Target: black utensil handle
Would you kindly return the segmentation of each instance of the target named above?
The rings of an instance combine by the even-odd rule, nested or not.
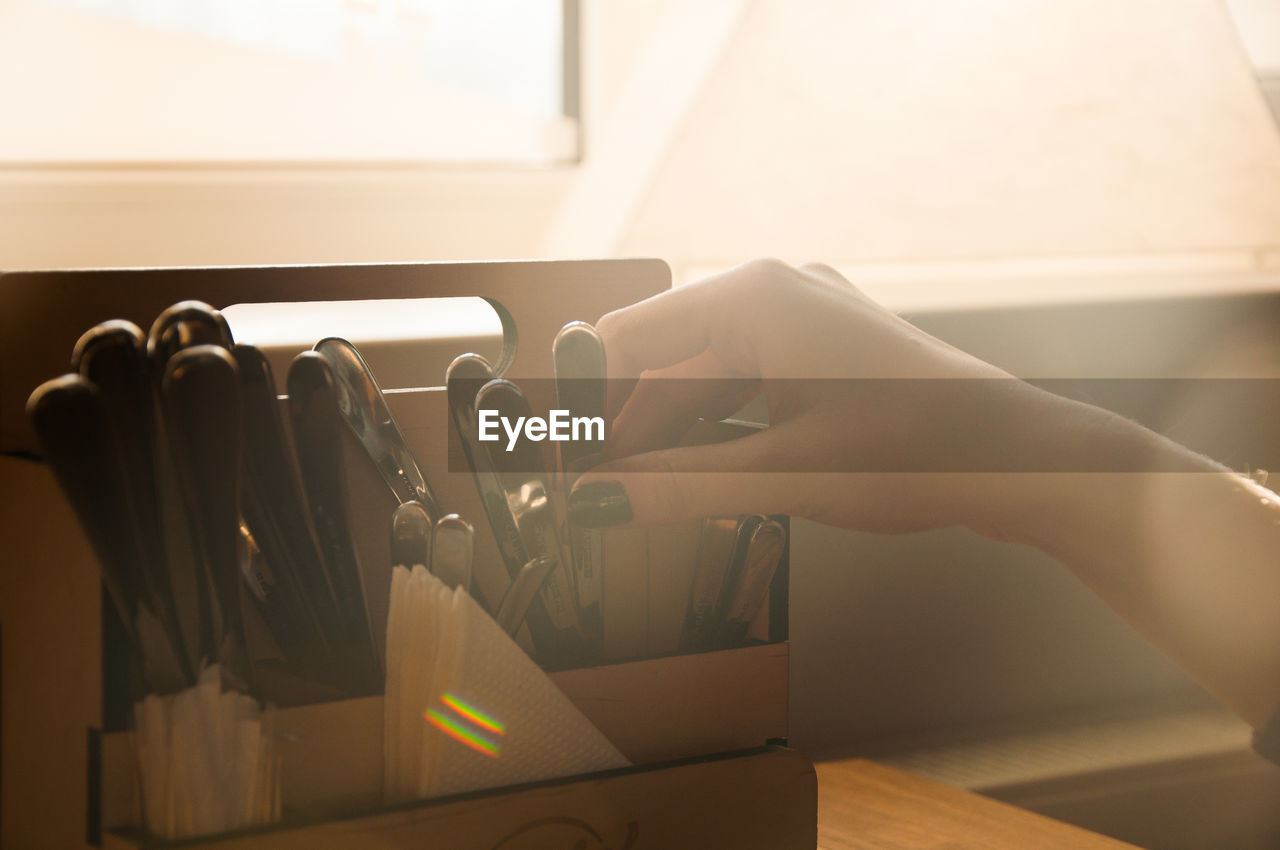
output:
[[[150,688],[171,690],[182,686],[190,673],[171,638],[157,627],[140,632],[139,624],[160,623],[148,603],[135,520],[128,507],[124,478],[117,455],[106,406],[96,387],[80,375],[66,375],[40,385],[29,398],[26,411],[46,459],[86,534],[102,568],[102,579]]]
[[[131,520],[123,499],[117,497],[121,488],[122,474],[114,452],[105,404],[96,387],[80,375],[65,375],[41,384],[29,397],[26,414],[38,438],[45,461],[53,472],[87,536],[104,571],[103,578],[128,630],[132,629],[139,601],[145,594],[143,577],[138,569],[140,557],[136,547],[136,537],[128,532]]]
[[[163,376],[169,359],[178,351],[199,345],[214,345],[229,349],[234,342],[227,320],[218,310],[201,301],[189,300],[176,303],[162,311],[153,322],[147,336],[146,353],[151,362],[154,375],[158,379]]]
[[[242,404],[242,422],[244,470],[243,490],[246,495],[246,520],[268,563],[292,596],[299,596],[313,610],[329,648],[345,646],[350,640],[327,564],[323,557],[304,497],[300,477],[282,424],[272,371],[262,352],[251,345],[236,345],[232,353],[237,363]]]
[[[217,599],[223,636],[239,634],[239,572],[237,548],[241,451],[240,436],[240,402],[236,362],[225,348],[214,345],[200,345],[175,352],[167,362],[161,385],[162,403],[189,518],[195,551],[200,554]]]
[[[342,422],[330,367],[322,356],[312,350],[298,355],[291,364],[287,377],[288,405],[296,459],[317,540],[338,604],[338,609],[353,647],[377,672],[382,670],[382,658],[377,654],[368,614],[363,577],[350,529],[342,443]]]
[[[194,682],[194,674],[179,621],[172,580],[173,568],[164,547],[164,534],[157,491],[155,383],[145,354],[146,338],[134,323],[123,320],[113,320],[96,325],[80,337],[73,350],[71,366],[100,389],[123,474],[124,496],[138,534],[139,562],[150,604],[182,664],[186,678]]]

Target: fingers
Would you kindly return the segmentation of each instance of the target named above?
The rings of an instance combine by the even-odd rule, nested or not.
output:
[[[646,375],[635,387],[622,410],[614,420],[610,437],[609,454],[613,457],[622,457],[674,445],[699,418],[718,420],[739,410],[759,392],[760,386],[757,381],[734,376],[712,351],[708,350],[684,362]]]
[[[666,368],[694,357],[709,349],[714,351],[727,368],[746,375],[758,374],[749,344],[754,324],[752,317],[752,294],[772,280],[798,274],[796,270],[777,260],[755,260],[702,280],[670,290],[602,317],[595,326],[606,343],[610,379],[638,378],[642,372]]]
[[[772,439],[768,431],[723,443],[650,452],[615,461],[596,468],[581,477],[568,498],[570,520],[585,527],[662,524],[701,517],[747,513],[787,513],[800,503],[793,482],[796,476],[750,470]]]

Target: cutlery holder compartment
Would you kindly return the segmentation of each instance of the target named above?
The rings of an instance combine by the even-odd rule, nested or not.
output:
[[[603,834],[632,821],[646,843],[674,817],[653,807],[684,795],[693,800],[704,798],[711,822],[731,811],[739,823],[755,819],[760,832],[747,831],[731,847],[813,846],[813,770],[801,756],[778,746],[761,751],[766,742],[786,737],[787,646],[782,643],[552,673],[552,680],[636,766],[603,774],[537,783],[514,792],[501,789],[389,807],[382,804],[382,697],[373,697],[282,709],[276,722],[282,735],[284,823],[246,835],[275,836],[282,846],[308,846],[328,831],[351,842],[362,836],[373,842],[384,828],[408,835],[435,836],[435,822],[474,808],[478,800],[492,801],[485,817],[514,831],[527,819],[579,818]],[[100,736],[101,821],[108,846],[164,846],[136,835],[140,811],[131,733],[119,732]],[[761,776],[761,788],[741,787],[733,792],[714,783],[742,771]],[[481,838],[459,839],[449,848],[490,848]],[[671,843],[679,833],[668,833],[659,846],[707,846],[706,841],[682,845]],[[789,787],[775,798],[767,789],[771,784],[787,782]],[[533,799],[551,807],[534,817]],[[243,847],[278,846],[255,838]],[[792,836],[782,843],[760,841],[762,837]],[[808,844],[794,839],[808,834]]]
[[[813,846],[816,828],[813,772],[803,758],[785,749],[755,749],[787,735],[786,556],[771,592],[771,609],[752,633],[768,641],[735,649],[660,657],[644,642],[614,642],[602,665],[554,672],[551,678],[636,766],[603,774],[386,808],[380,804],[382,699],[374,697],[281,708],[285,823],[217,846],[331,846],[454,834],[487,835],[472,842],[447,840],[448,847],[545,846],[535,833],[555,821],[582,820],[601,847],[675,846],[682,835],[694,846]],[[32,387],[66,369],[66,358],[81,331],[107,318],[127,318],[145,328],[160,310],[178,300],[195,297],[222,308],[233,303],[481,295],[496,305],[513,355],[505,374],[517,381],[550,377],[550,341],[563,323],[588,320],[668,288],[670,275],[661,261],[630,260],[20,273],[0,276],[0,447],[12,454],[35,449],[21,409]],[[47,469],[4,457],[6,503],[27,503],[37,518],[33,525],[7,518],[9,539],[35,532],[52,541],[40,554],[63,566],[63,579],[33,583],[22,617],[5,610],[4,648],[42,646],[53,669],[45,680],[30,664],[4,665],[3,694],[21,694],[17,720],[38,718],[40,730],[77,736],[78,745],[58,747],[43,779],[6,793],[5,807],[28,805],[88,826],[75,832],[110,846],[162,846],[153,839],[129,837],[138,817],[136,770],[128,731],[103,731],[102,627],[99,617],[100,581],[91,553]],[[495,591],[483,584],[501,564],[470,474],[445,435],[451,426],[442,387],[388,392],[389,404],[442,505],[475,525],[477,580],[492,601]],[[368,566],[388,562],[387,528],[394,499],[351,435],[343,430],[351,519],[369,590],[371,610],[385,610],[387,589]],[[646,565],[659,553],[688,545],[689,529],[609,532],[625,552],[644,545]],[[22,783],[19,763],[39,753],[38,741],[5,741],[5,789]],[[661,576],[648,575],[623,597],[636,604],[614,613],[643,623],[650,613],[648,588],[661,586]],[[76,601],[76,615],[63,617],[68,597]],[[88,775],[88,799],[74,791]]]

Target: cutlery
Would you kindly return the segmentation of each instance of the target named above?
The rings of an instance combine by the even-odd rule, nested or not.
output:
[[[202,344],[176,351],[167,361],[161,382],[161,400],[190,527],[193,548],[214,591],[217,616],[208,604],[201,615],[208,620],[200,628],[200,650],[206,659],[223,661],[238,676],[245,672],[240,626],[238,553],[241,452],[240,398],[236,362],[228,350],[218,345]]]
[[[725,583],[740,549],[744,558],[752,529],[762,520],[758,516],[740,518],[708,518],[704,520],[699,542],[689,603],[679,645],[681,651],[702,651],[710,648],[713,639],[714,617],[722,596]]]
[[[312,522],[346,630],[358,653],[369,658],[375,669],[381,670],[382,661],[375,649],[362,573],[350,529],[341,435],[341,418],[331,372],[327,361],[313,350],[298,355],[291,364],[287,377],[290,418],[298,466],[307,497]]]
[[[430,571],[451,588],[462,587],[470,592],[473,554],[473,527],[457,514],[450,514],[441,518],[432,529]]]
[[[547,557],[539,557],[528,562],[515,577],[499,604],[494,619],[507,634],[514,637],[519,630],[545,581],[557,565],[554,559]]]
[[[564,326],[557,335],[552,347],[557,407],[568,410],[570,417],[604,417],[606,412],[606,360],[604,342],[592,325],[581,322],[573,322]],[[602,602],[602,579],[604,568],[604,537],[599,531],[568,525],[574,582],[579,618],[587,641],[598,652],[603,643]],[[572,488],[573,482],[592,456],[601,454],[604,446],[594,447],[590,442],[569,440],[559,444],[566,493]]]
[[[570,411],[571,417],[598,417],[603,420],[606,414],[607,370],[604,343],[595,328],[584,322],[571,322],[563,327],[553,341],[552,352],[557,407]],[[561,463],[566,472],[583,472],[582,465],[593,455],[600,454],[604,447],[603,442],[597,444],[582,440],[570,440],[560,443]],[[566,489],[572,486],[572,481],[566,481]]]
[[[161,312],[153,322],[147,336],[146,351],[157,379],[164,374],[164,370],[169,358],[180,350],[198,345],[214,345],[229,349],[234,342],[226,318],[216,309],[202,301],[188,300],[172,305]]]
[[[195,542],[189,531],[192,520],[184,514],[190,501],[184,497],[175,465],[176,452],[165,415],[156,416],[154,460],[157,500],[161,519],[165,526],[164,546],[170,560],[171,578],[176,599],[184,589],[187,601],[193,598],[196,610],[185,610],[188,621],[196,621],[195,632],[214,627],[212,606],[213,589],[209,586],[213,578],[204,567],[201,555],[193,546]],[[146,338],[146,353],[152,382],[158,390],[169,358],[182,349],[204,344],[231,348],[232,338],[229,327],[221,313],[207,303],[189,300],[176,303],[162,311],[152,323]],[[194,664],[197,668],[212,650],[197,633],[184,631]]]
[[[171,646],[176,650],[187,681],[195,682],[195,671],[185,645],[174,590],[174,572],[180,568],[176,556],[173,564],[164,548],[164,533],[157,491],[155,390],[146,355],[146,339],[138,326],[125,320],[110,320],[87,330],[75,343],[71,360],[72,368],[97,387],[101,395],[123,478],[123,500],[131,515],[139,544],[139,564],[147,597]],[[183,564],[190,577],[190,562]]]
[[[338,604],[319,547],[284,430],[271,369],[261,351],[250,345],[236,345],[231,352],[236,364],[241,404],[241,428],[243,452],[243,478],[241,486],[244,520],[275,582],[270,594],[252,596],[286,659],[313,673],[332,669],[331,653],[346,643],[347,632],[338,612]]]
[[[403,566],[410,569],[419,565],[427,568],[431,562],[431,542],[432,522],[424,507],[416,501],[408,501],[398,506],[392,516],[391,547],[391,556],[392,566]]]
[[[102,568],[103,581],[120,617],[149,687],[154,690],[179,690],[193,681],[179,647],[170,644],[157,616],[150,609],[142,563],[140,536],[126,496],[125,480],[110,428],[107,406],[97,388],[82,376],[68,374],[41,384],[29,397],[26,413],[38,438],[45,459],[59,483],[88,538]]]
[[[564,564],[554,510],[543,471],[545,467],[538,445],[531,440],[517,440],[510,452],[501,447],[487,453],[506,497],[505,505],[531,559],[547,557],[555,562],[538,593],[550,626],[548,655],[543,658],[543,646],[536,643],[541,624],[531,630],[543,666],[573,666],[585,660],[585,644],[572,595],[572,579]],[[511,421],[532,416],[528,401],[514,383],[500,378],[487,382],[476,395],[476,409],[496,410],[499,416]],[[528,614],[531,624],[535,624],[536,608],[531,608]]]
[[[506,506],[506,496],[489,459],[487,447],[479,441],[475,402],[478,390],[494,376],[490,364],[481,355],[466,353],[454,359],[446,370],[447,401],[456,433],[471,472],[504,567],[508,582],[514,580],[528,560],[520,534]],[[530,629],[544,634],[531,636],[536,649],[541,639],[545,644],[548,625],[543,611],[531,618]],[[480,582],[473,582],[473,595],[481,605],[487,607],[482,596]]]
[[[727,579],[723,601],[714,616],[713,647],[719,649],[741,645],[745,641],[753,620],[763,605],[786,546],[787,535],[784,526],[775,519],[759,522],[751,533],[742,561],[732,566],[730,575]]]
[[[340,411],[347,424],[373,460],[384,480],[400,502],[419,501],[434,523],[442,512],[389,409],[372,373],[354,345],[342,338],[330,337],[319,342],[313,347],[331,366]]]

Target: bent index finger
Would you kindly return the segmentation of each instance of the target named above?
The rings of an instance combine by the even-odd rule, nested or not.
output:
[[[745,322],[744,304],[750,302],[746,290],[762,272],[762,261],[754,261],[693,283],[673,289],[603,316],[596,326],[606,345],[609,378],[614,379],[635,379],[644,371],[661,369],[683,362],[711,348],[730,369],[752,376],[756,374],[755,362],[746,343],[750,333]]]

